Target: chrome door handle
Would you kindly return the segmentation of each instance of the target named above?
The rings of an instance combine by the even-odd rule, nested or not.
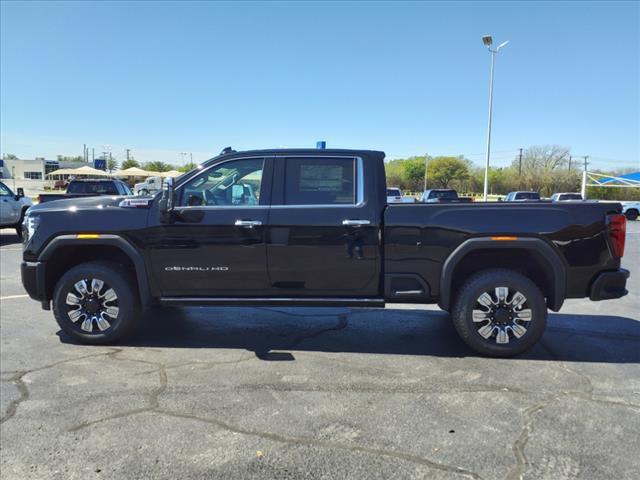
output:
[[[253,220],[243,220],[237,219],[239,220],[236,220],[234,225],[243,227],[252,228],[256,226],[261,226],[262,222],[261,221]]]
[[[342,220],[342,224],[346,226],[360,226],[369,225],[372,223],[368,220],[348,219]]]

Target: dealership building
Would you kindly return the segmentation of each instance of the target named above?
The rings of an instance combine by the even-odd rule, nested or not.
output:
[[[0,159],[0,179],[33,180],[45,180],[47,174],[61,168],[77,168],[88,164],[80,161],[74,162],[68,161],[48,160],[44,158],[26,159],[6,159]]]

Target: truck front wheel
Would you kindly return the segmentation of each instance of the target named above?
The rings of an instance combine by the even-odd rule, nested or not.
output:
[[[475,351],[484,355],[503,357],[513,356],[524,352],[533,346],[541,337],[546,326],[547,309],[544,297],[539,288],[528,278],[514,271],[506,269],[491,269],[474,274],[464,284],[457,295],[452,312],[453,323],[462,340]]]
[[[108,344],[120,339],[130,333],[139,315],[139,303],[136,293],[137,289],[131,275],[118,264],[107,262],[88,262],[76,266],[64,274],[56,285],[53,297],[53,310],[57,323],[64,332],[75,341],[86,344]]]

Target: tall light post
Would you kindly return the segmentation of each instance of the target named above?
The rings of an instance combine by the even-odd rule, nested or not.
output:
[[[491,132],[492,122],[492,109],[493,87],[495,56],[501,49],[509,43],[509,41],[504,42],[494,49],[490,48],[493,42],[491,35],[487,35],[482,37],[483,44],[485,45],[491,54],[491,64],[490,77],[489,98],[488,121],[487,137],[486,156],[484,183],[484,201],[488,201],[488,179],[490,155]]]

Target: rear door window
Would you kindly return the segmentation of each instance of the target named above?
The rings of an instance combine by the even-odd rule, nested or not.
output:
[[[356,203],[356,160],[352,158],[316,158],[287,158],[285,168],[285,180],[284,203],[288,205],[352,205]]]

